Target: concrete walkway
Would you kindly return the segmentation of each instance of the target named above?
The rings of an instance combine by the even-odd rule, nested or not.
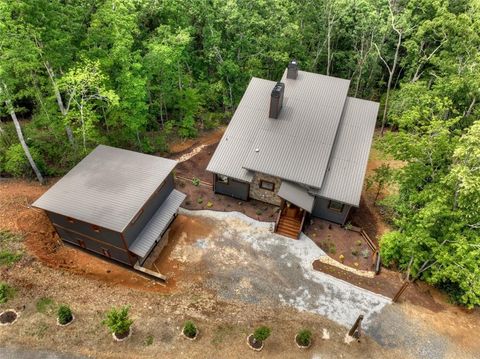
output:
[[[199,254],[189,258],[202,258],[211,274],[205,285],[215,290],[222,299],[239,300],[251,303],[267,302],[291,306],[301,311],[307,311],[319,314],[347,327],[352,325],[360,314],[364,315],[364,328],[368,332],[371,319],[392,301],[388,298],[371,292],[313,269],[312,262],[325,254],[314,242],[304,235],[297,241],[270,232],[272,223],[256,221],[238,212],[192,211],[181,209],[182,213],[192,216],[202,216],[216,220],[215,227],[220,231],[217,235],[198,240],[194,247]],[[176,248],[178,258],[182,258],[182,247]]]

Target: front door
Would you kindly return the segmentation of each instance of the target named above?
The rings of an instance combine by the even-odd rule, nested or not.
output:
[[[287,201],[286,202],[284,215],[287,217],[292,218],[302,218],[303,214],[303,209]]]

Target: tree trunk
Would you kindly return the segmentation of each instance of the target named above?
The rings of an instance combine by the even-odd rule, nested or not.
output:
[[[57,102],[60,111],[64,117],[67,115],[68,111],[65,107],[57,84],[55,80],[55,77],[53,71],[48,62],[44,62],[44,65],[46,69],[53,87]],[[74,146],[75,144],[73,133],[73,132],[70,126],[66,125],[65,124],[65,128],[67,135],[68,139],[71,145]]]
[[[16,130],[18,138],[21,144],[27,158],[38,180],[42,184],[44,184],[44,179],[34,160],[26,143],[21,128],[20,124],[18,120],[12,104],[9,99],[5,99],[5,103],[8,110],[10,114]],[[6,88],[5,84],[3,84],[3,87]]]

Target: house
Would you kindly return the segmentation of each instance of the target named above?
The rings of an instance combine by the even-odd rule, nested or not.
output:
[[[378,111],[379,103],[347,97],[350,81],[299,70],[297,62],[291,61],[280,82],[252,78],[207,168],[214,176],[214,192],[245,200],[251,198],[279,206],[281,210],[276,225],[276,231],[290,237],[296,238],[301,230],[307,216],[311,215],[342,224],[346,222],[351,208],[359,206],[364,179]]]
[[[185,198],[184,194],[174,189],[174,180],[172,171],[178,162],[172,160],[111,147],[100,145],[38,199],[32,205],[44,210],[63,241],[96,253],[103,256],[133,267],[140,267],[154,247],[162,240],[162,236],[175,217],[179,207]]]

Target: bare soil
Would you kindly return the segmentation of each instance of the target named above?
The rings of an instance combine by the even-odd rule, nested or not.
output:
[[[0,315],[0,323],[5,324],[14,322],[17,317],[17,314],[13,311],[9,310],[4,312]]]

